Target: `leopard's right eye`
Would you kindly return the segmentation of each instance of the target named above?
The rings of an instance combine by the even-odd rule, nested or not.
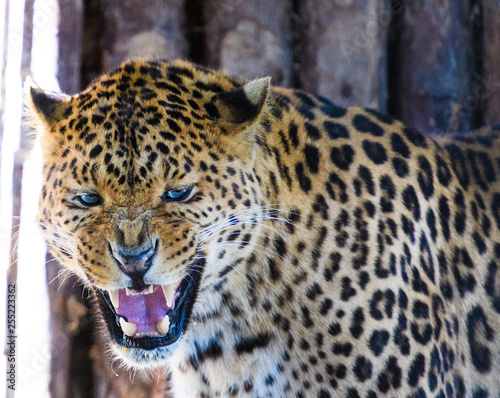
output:
[[[83,205],[87,207],[91,207],[100,205],[103,201],[103,199],[100,195],[96,194],[85,194],[77,196],[74,198],[77,200]]]

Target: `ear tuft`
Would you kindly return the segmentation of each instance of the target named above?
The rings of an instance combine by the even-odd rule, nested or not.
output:
[[[42,89],[29,77],[25,80],[25,93],[27,105],[44,121],[48,124],[51,125],[55,124],[61,120],[69,106],[70,96],[60,93],[46,91]]]
[[[228,123],[248,126],[254,122],[262,112],[269,96],[271,78],[267,77],[250,81],[246,84],[233,90],[221,93],[217,95],[215,101],[218,106],[219,115],[222,120]]]

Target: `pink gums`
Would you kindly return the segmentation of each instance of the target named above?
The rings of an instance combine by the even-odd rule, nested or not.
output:
[[[126,294],[126,289],[119,289],[119,306],[116,310],[118,315],[123,316],[128,322],[132,322],[137,325],[137,329],[136,333],[144,333],[150,336],[158,335],[156,328],[156,323],[164,318],[169,308],[166,302],[162,287],[159,285],[153,285],[153,292],[149,294],[129,295]]]

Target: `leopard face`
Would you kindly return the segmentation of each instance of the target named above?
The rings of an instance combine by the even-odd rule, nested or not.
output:
[[[53,99],[33,89],[33,101],[50,114],[44,116],[50,127],[44,138],[46,183],[41,191],[40,220],[55,254],[61,263],[94,287],[115,348],[134,364],[147,364],[168,357],[173,346],[187,327],[196,297],[219,281],[214,277],[228,265],[219,260],[207,271],[205,265],[221,254],[217,242],[229,234],[234,241],[241,230],[240,242],[224,249],[228,256],[233,252],[244,256],[251,241],[251,233],[259,233],[259,220],[264,216],[251,210],[264,199],[255,175],[253,152],[237,156],[239,148],[231,148],[230,136],[246,130],[241,139],[246,142],[253,123],[267,98],[268,80],[264,79],[244,87],[253,95],[249,100],[243,87],[235,90],[236,83],[226,80],[220,86],[208,80],[193,81],[194,70],[183,66],[141,65],[129,64],[80,95],[72,98]],[[239,95],[246,108],[239,114],[224,102],[228,95],[237,100]],[[181,96],[189,90],[193,92],[193,98],[186,102]],[[239,228],[234,228],[234,213],[240,213]],[[157,80],[164,72],[171,82]],[[225,119],[217,125],[220,111]]]
[[[52,254],[92,289],[113,351],[129,365],[137,368],[168,364],[172,372],[172,390],[176,396],[291,396],[298,397],[455,396],[495,396],[500,390],[500,274],[497,269],[500,250],[500,141],[495,130],[465,136],[429,138],[374,110],[339,107],[327,100],[298,91],[270,87],[268,78],[246,82],[181,61],[171,63],[134,61],[101,78],[83,92],[72,97],[46,92],[33,85],[27,98],[39,127],[44,156],[44,184],[40,198],[39,221]]]

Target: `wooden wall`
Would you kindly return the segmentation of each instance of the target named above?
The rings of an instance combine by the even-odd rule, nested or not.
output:
[[[340,105],[364,105],[384,111],[429,134],[452,130],[465,131],[500,121],[500,2],[495,0],[150,0],[59,0],[60,16],[59,79],[63,91],[75,94],[99,74],[113,69],[129,57],[183,58],[249,78],[271,75],[273,84],[299,88],[328,97]],[[53,397],[162,397],[167,386],[164,375],[154,373],[132,377],[117,364],[112,365],[106,354],[106,349],[96,336],[94,320],[87,304],[81,300],[82,293],[68,281],[61,290],[56,283],[50,286],[53,348],[51,393]],[[57,264],[51,262],[46,265],[49,281],[59,271]]]

